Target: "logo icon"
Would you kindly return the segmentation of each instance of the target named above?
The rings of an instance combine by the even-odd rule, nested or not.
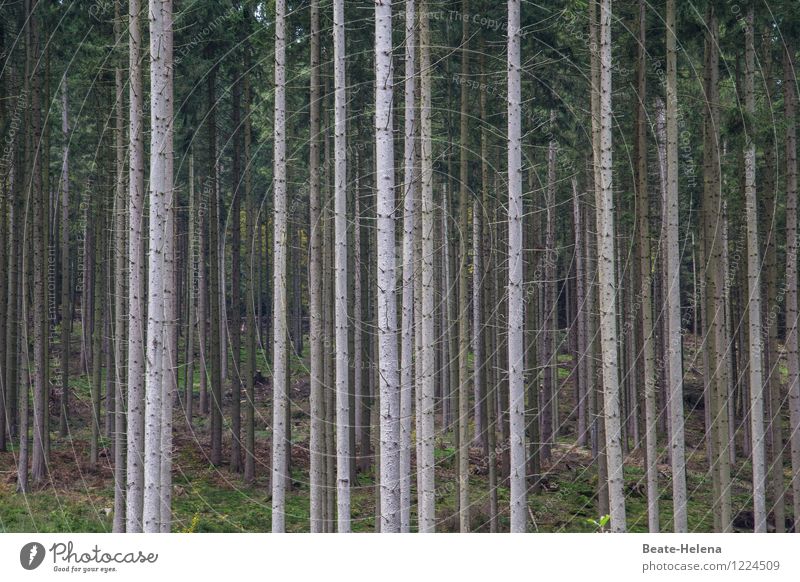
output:
[[[23,546],[20,552],[20,562],[23,568],[27,570],[33,570],[40,566],[45,557],[45,549],[43,545],[37,542],[30,542]]]

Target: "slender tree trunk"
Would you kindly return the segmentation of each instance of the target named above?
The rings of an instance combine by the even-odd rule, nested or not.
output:
[[[62,79],[62,131],[64,143],[62,154],[61,194],[60,242],[61,278],[60,300],[61,318],[61,358],[60,362],[62,391],[60,410],[59,432],[61,437],[65,437],[68,432],[69,408],[69,382],[70,338],[72,318],[70,299],[71,295],[70,270],[69,231],[69,152],[70,136],[68,96],[68,79],[66,73]]]
[[[102,378],[103,343],[105,316],[105,301],[107,297],[104,287],[106,282],[105,270],[108,254],[99,249],[105,249],[106,242],[104,238],[105,228],[104,220],[105,216],[103,194],[101,194],[94,203],[93,214],[93,219],[96,229],[96,250],[97,254],[94,261],[94,273],[92,279],[94,283],[92,344],[91,400],[92,412],[92,427],[90,449],[90,465],[93,471],[97,471],[99,458],[99,441],[101,432]]]
[[[30,71],[31,99],[30,126],[32,145],[30,164],[31,178],[29,182],[33,198],[32,202],[33,214],[33,296],[32,300],[34,344],[33,349],[33,446],[31,460],[31,478],[34,484],[40,484],[46,477],[48,457],[46,447],[48,421],[46,344],[48,340],[45,304],[46,282],[45,234],[46,228],[46,196],[50,196],[44,192],[42,181],[42,158],[47,158],[47,152],[41,151],[42,126],[41,103],[41,71],[37,70],[40,57],[40,47],[39,16],[28,0],[28,24],[30,48],[30,57],[33,63]]]
[[[380,385],[380,532],[385,533],[400,532],[400,390],[398,359],[396,308],[395,232],[394,162],[392,101],[393,85],[392,46],[392,14],[390,0],[375,0],[375,44],[376,154],[377,268],[377,320],[379,351],[378,357]],[[432,516],[420,510],[420,530],[424,525],[433,524]],[[425,26],[427,15],[421,4],[421,27]],[[420,45],[424,47],[421,31]]]
[[[600,197],[596,204],[600,313],[600,325],[602,352],[605,435],[611,526],[611,531],[622,532],[626,531],[625,504],[623,489],[623,463],[620,436],[620,395],[616,321],[615,280],[615,236],[613,196],[611,73],[611,0],[600,0],[599,9],[599,118],[596,122],[599,129],[599,145],[596,162],[599,167]]]
[[[197,317],[196,310],[196,302],[198,286],[198,252],[196,246],[196,236],[198,232],[195,185],[194,156],[194,147],[190,145],[188,165],[189,181],[188,187],[189,199],[187,234],[187,286],[186,299],[187,305],[186,338],[185,352],[184,409],[187,429],[191,429],[194,411],[194,378],[195,362],[194,331]]]
[[[786,127],[785,139],[786,173],[786,312],[786,344],[791,434],[790,442],[792,477],[793,514],[795,522],[795,532],[800,533],[798,522],[800,511],[800,357],[798,350],[797,251],[797,148],[796,125],[796,80],[794,68],[794,45],[787,42],[784,48],[783,58],[784,72],[784,111]]]
[[[749,296],[749,355],[750,411],[752,451],[753,489],[755,533],[766,532],[767,511],[766,506],[766,462],[765,445],[763,375],[763,354],[761,312],[761,258],[759,246],[758,213],[755,178],[756,167],[756,152],[754,127],[748,124],[746,128],[744,158],[746,211],[747,217],[748,290]],[[755,113],[755,97],[754,93],[755,71],[754,26],[754,9],[752,4],[747,11],[745,34],[746,42],[745,107],[749,121]]]
[[[210,430],[210,462],[217,467],[221,464],[222,454],[222,425],[223,421],[222,384],[222,359],[225,353],[221,348],[221,336],[222,326],[220,290],[220,267],[222,258],[220,252],[220,212],[219,171],[217,155],[216,109],[217,105],[215,93],[216,68],[212,68],[207,77],[208,117],[208,128],[209,166],[211,171],[210,184],[210,204],[208,222],[208,272],[210,331],[210,376],[209,380],[211,417]]]
[[[415,203],[416,117],[415,105],[416,87],[416,70],[415,63],[416,53],[415,34],[416,16],[414,0],[405,0],[405,59],[404,146],[403,215],[402,264],[402,304],[401,349],[400,462],[400,489],[401,533],[410,532],[411,486],[411,443],[414,385],[413,381],[414,321],[414,255]]]
[[[274,287],[273,304],[273,381],[272,496],[272,532],[285,532],[285,473],[287,455],[287,443],[285,437],[287,418],[287,397],[286,390],[288,374],[286,357],[287,325],[286,311],[287,307],[286,267],[287,233],[286,137],[286,69],[285,58],[286,5],[285,0],[276,0],[275,43],[275,65],[274,76],[275,92],[274,115],[274,254],[273,283]]]
[[[468,94],[469,64],[469,0],[462,0],[461,77],[461,98],[459,152],[459,247],[458,314],[459,330],[458,357],[459,361],[458,406],[458,458],[459,516],[460,532],[468,532],[470,523],[469,480],[469,366],[468,360],[470,345],[468,283],[468,257],[467,244],[468,228],[469,114]],[[424,77],[428,67],[423,60],[420,67]]]
[[[521,65],[520,0],[508,0],[508,7],[508,234],[508,373],[510,413],[510,437],[511,461],[510,475],[511,533],[525,532],[527,528],[527,495],[524,426],[525,421],[524,412],[523,330],[524,310],[522,281],[523,265],[522,242],[522,182],[521,149]]]
[[[773,514],[774,529],[775,533],[785,533],[785,491],[783,483],[784,462],[781,411],[781,403],[778,340],[778,275],[776,241],[777,219],[776,205],[777,199],[777,174],[775,141],[770,138],[764,146],[764,210],[763,217],[765,229],[766,302],[763,306],[766,317],[765,325],[767,341],[765,360],[767,400],[765,404],[768,408],[768,464],[767,469],[771,502],[767,510]],[[774,87],[771,31],[769,25],[762,28],[763,63],[762,72],[766,88],[766,105],[771,119],[775,113],[773,109],[775,96]]]
[[[150,164],[150,194],[147,329],[147,368],[145,388],[145,448],[143,530],[148,533],[162,531],[162,523],[170,523],[169,515],[163,515],[163,498],[169,493],[162,490],[167,480],[161,474],[165,467],[164,457],[171,457],[171,450],[164,450],[165,409],[163,403],[173,370],[168,369],[170,365],[170,307],[173,284],[171,278],[172,232],[170,215],[173,211],[173,171],[172,60],[172,0],[150,0],[150,57],[152,130]]]
[[[636,144],[636,228],[638,233],[639,253],[639,277],[641,300],[641,323],[644,382],[645,433],[646,449],[645,453],[648,511],[648,528],[651,533],[657,533],[659,529],[659,505],[657,455],[657,433],[656,380],[652,301],[652,260],[650,248],[650,224],[647,153],[646,70],[646,6],[644,0],[639,1],[639,30],[637,67]]]
[[[345,53],[344,0],[334,0],[333,12],[334,74],[334,96],[335,184],[334,204],[335,252],[335,326],[336,330],[335,345],[336,352],[335,371],[337,483],[337,526],[340,533],[350,532],[350,482],[349,401],[348,288],[347,212],[347,182]]]
[[[127,332],[125,306],[127,282],[126,277],[127,223],[124,128],[124,103],[123,88],[122,55],[119,55],[115,72],[115,104],[116,126],[115,130],[116,152],[116,183],[114,209],[114,283],[114,330],[113,337],[115,382],[114,387],[114,511],[113,532],[125,532],[125,468],[125,408],[124,403]],[[114,31],[117,44],[122,45],[122,20],[120,0],[116,0],[115,7]]]
[[[544,460],[549,460],[551,456],[551,448],[554,443],[558,428],[558,372],[557,363],[558,357],[556,344],[557,340],[558,312],[557,299],[557,265],[558,259],[555,247],[555,221],[556,205],[555,198],[557,142],[552,138],[548,145],[547,168],[547,180],[545,204],[545,213],[546,217],[545,232],[543,303],[543,345],[541,366],[543,366],[543,399],[541,411],[542,418],[541,429],[541,455]],[[555,111],[551,109],[550,115],[549,130],[552,137],[554,134]]]
[[[256,336],[257,330],[255,297],[258,249],[255,247],[259,208],[252,191],[251,147],[252,135],[250,70],[251,66],[251,48],[246,44],[245,51],[245,70],[243,82],[244,118],[244,157],[245,161],[244,174],[245,199],[247,207],[246,298],[246,311],[247,315],[245,337],[246,360],[248,364],[245,381],[245,431],[244,454],[244,483],[255,482],[255,375],[257,371],[256,362]],[[251,15],[248,10],[246,18],[248,32]]]
[[[323,360],[324,356],[322,306],[322,234],[320,193],[320,114],[321,102],[320,79],[320,27],[319,0],[313,0],[311,4],[311,56],[309,166],[310,192],[309,204],[310,216],[309,311],[310,373],[311,388],[310,395],[311,420],[310,435],[310,525],[312,533],[323,531],[325,484],[324,409]]]
[[[128,342],[127,383],[128,387],[127,416],[127,451],[126,532],[139,533],[143,531],[144,454],[145,402],[145,282],[144,239],[144,148],[142,115],[143,105],[140,14],[141,9],[140,0],[129,0],[129,176],[128,209],[129,223],[128,246]]]
[[[231,455],[230,470],[236,473],[242,472],[241,419],[241,402],[243,381],[241,363],[241,293],[240,289],[241,259],[241,202],[242,192],[240,188],[242,175],[241,162],[241,99],[242,93],[241,78],[234,80],[232,91],[232,122],[234,130],[233,134],[232,185],[233,198],[230,209],[229,219],[231,223],[231,290],[230,315],[227,319],[232,356],[231,386],[232,390],[231,405]],[[235,74],[240,75],[238,68]]]

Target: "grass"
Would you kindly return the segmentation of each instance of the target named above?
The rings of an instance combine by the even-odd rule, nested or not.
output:
[[[101,438],[101,464],[95,469],[88,466],[90,383],[87,378],[75,375],[70,378],[74,395],[70,438],[63,439],[52,433],[51,480],[27,495],[15,494],[16,468],[16,449],[0,454],[0,532],[110,532],[114,493],[108,438]],[[173,465],[173,530],[187,532],[258,532],[271,530],[270,451],[271,385],[257,387],[256,465],[258,478],[251,484],[243,484],[241,476],[230,472],[226,466],[213,467],[207,458],[208,421],[203,415],[196,416],[191,433],[176,408],[175,455]],[[532,532],[594,532],[598,527],[591,521],[599,519],[596,472],[588,450],[574,446],[574,428],[570,419],[554,447],[552,462],[546,464],[542,477],[543,487],[528,495]],[[292,484],[286,495],[286,529],[293,532],[308,531],[309,518],[308,453],[308,405],[300,386],[307,380],[308,342],[304,354],[290,358],[293,372],[293,455]],[[438,433],[435,450],[437,531],[458,531],[457,452],[454,433]],[[689,531],[713,531],[712,487],[705,469],[703,443],[691,442],[686,450],[698,449],[687,465]],[[631,532],[647,532],[647,501],[641,450],[628,455],[624,474],[628,527]],[[488,467],[479,447],[470,450],[469,500],[471,530],[489,531]],[[354,531],[375,531],[375,482],[374,467],[359,472],[351,494],[352,526]],[[733,514],[750,507],[750,466],[740,459],[733,472]],[[660,524],[663,531],[670,531],[672,518],[670,467],[661,463],[659,485]],[[508,530],[509,490],[503,482],[497,489],[500,531]],[[687,415],[687,433],[694,440],[702,439],[702,410]],[[561,418],[568,419],[574,393],[570,385],[564,385],[560,394]],[[560,355],[559,379],[570,376],[570,358]],[[256,367],[268,376],[269,367],[262,351],[257,353]],[[199,388],[199,369],[195,367],[194,390]],[[226,436],[223,457],[227,459],[230,439]],[[416,482],[412,478],[412,494],[415,498]],[[417,517],[412,506],[412,526]]]

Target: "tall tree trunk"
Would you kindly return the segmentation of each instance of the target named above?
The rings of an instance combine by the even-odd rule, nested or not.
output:
[[[418,475],[418,494],[419,530],[422,534],[436,531],[434,478],[435,468],[434,452],[435,350],[434,323],[435,309],[433,232],[434,228],[432,131],[431,115],[432,75],[430,63],[431,51],[430,28],[426,2],[420,6],[420,69],[421,73],[420,92],[421,169],[420,174],[421,196],[421,315],[420,321],[421,343],[417,363],[420,368],[417,403],[419,424],[416,428],[419,446],[417,459]],[[459,446],[464,447],[466,443],[462,440]]]
[[[60,294],[61,324],[61,358],[60,362],[62,393],[60,405],[59,433],[62,438],[68,434],[69,406],[69,382],[70,338],[72,319],[70,299],[71,295],[70,270],[69,231],[69,152],[70,136],[68,96],[68,80],[66,72],[62,79],[62,131],[64,143],[62,154],[60,238],[61,284]]]
[[[198,285],[198,255],[196,237],[198,233],[196,191],[195,193],[194,147],[190,146],[188,156],[188,185],[189,203],[187,223],[187,245],[186,254],[187,260],[186,311],[187,317],[186,324],[184,394],[184,410],[187,428],[191,429],[194,412],[194,382],[195,360],[194,331],[197,319],[196,304]]]
[[[321,101],[320,78],[320,27],[319,0],[313,0],[311,4],[310,134],[309,143],[309,173],[310,187],[309,202],[310,218],[309,304],[310,380],[311,384],[310,395],[311,422],[310,433],[310,526],[312,533],[323,531],[325,484],[324,408],[323,361],[324,355],[322,305],[322,234],[320,192],[320,117]]]
[[[350,482],[349,401],[348,288],[347,212],[347,173],[345,55],[344,0],[334,0],[333,12],[334,74],[334,92],[335,188],[334,200],[335,242],[335,326],[336,330],[335,345],[336,352],[335,373],[336,409],[337,502],[337,523],[340,534],[350,532]]]
[[[786,312],[786,343],[791,434],[790,445],[791,454],[793,513],[795,521],[795,532],[800,534],[800,529],[797,525],[800,508],[800,357],[798,350],[797,252],[797,147],[796,124],[796,78],[794,68],[794,45],[787,41],[783,55],[784,77],[784,111],[786,127],[785,139],[786,173]]]
[[[213,465],[219,466],[222,458],[222,425],[223,421],[222,384],[222,359],[225,354],[221,347],[222,324],[220,290],[220,267],[222,258],[220,252],[220,213],[219,170],[217,155],[216,109],[217,105],[215,93],[216,68],[213,66],[207,77],[208,117],[208,135],[210,182],[210,196],[208,234],[208,284],[209,290],[208,301],[210,320],[210,376],[209,380],[211,417],[210,430],[210,460]]]
[[[245,48],[245,70],[243,82],[244,118],[244,158],[245,162],[244,177],[245,198],[247,211],[246,294],[246,322],[245,343],[247,367],[245,382],[245,430],[244,453],[244,483],[255,482],[255,375],[257,371],[256,364],[256,336],[257,330],[255,298],[258,249],[255,247],[259,208],[252,190],[251,148],[252,136],[250,69],[251,65],[251,48],[248,43]],[[248,10],[246,25],[249,32],[251,15]]]
[[[46,344],[48,340],[45,304],[46,282],[45,232],[47,227],[46,218],[46,196],[42,182],[42,156],[46,159],[47,153],[42,151],[41,77],[43,73],[38,70],[40,55],[39,15],[28,0],[28,25],[30,48],[30,56],[32,63],[30,72],[31,98],[30,127],[32,143],[30,162],[31,178],[29,182],[31,190],[33,214],[33,322],[34,344],[33,363],[34,367],[33,380],[33,446],[31,460],[31,478],[34,484],[39,484],[45,479],[47,468],[46,434],[48,430],[48,421]]]
[[[767,343],[765,360],[767,400],[765,404],[768,408],[768,474],[771,503],[775,533],[785,533],[785,489],[783,483],[784,462],[781,410],[780,376],[778,343],[778,272],[776,242],[777,220],[776,204],[777,200],[777,172],[775,139],[768,139],[764,146],[764,210],[763,217],[765,228],[766,302],[764,306]],[[771,120],[774,115],[775,84],[773,74],[772,42],[770,28],[767,26],[762,29],[763,63],[762,73],[766,88],[766,104]]]
[[[556,276],[558,260],[555,247],[555,219],[556,207],[555,196],[557,143],[552,136],[548,144],[547,161],[547,183],[545,193],[545,214],[546,218],[545,231],[543,303],[543,333],[542,346],[543,386],[541,412],[541,456],[543,460],[549,460],[551,456],[551,448],[554,443],[557,431],[558,401],[557,336],[558,316]],[[550,111],[549,134],[554,137],[555,110]]]
[[[637,70],[636,139],[636,228],[638,233],[639,253],[639,277],[641,300],[641,323],[644,383],[645,433],[646,449],[645,453],[648,509],[648,528],[651,533],[657,533],[659,529],[659,505],[657,455],[657,431],[656,380],[652,301],[652,260],[650,246],[650,224],[647,153],[646,70],[646,6],[644,0],[639,0],[639,28]]]
[[[243,379],[241,364],[241,293],[240,289],[241,267],[241,207],[242,189],[240,188],[242,176],[241,159],[241,99],[242,95],[241,76],[234,81],[232,92],[232,122],[234,130],[232,138],[233,144],[232,175],[233,183],[232,187],[233,197],[231,204],[229,218],[231,222],[231,290],[230,315],[227,319],[229,332],[231,337],[232,368],[231,381],[232,394],[231,401],[231,457],[230,470],[237,473],[242,472],[241,421],[241,398]],[[234,72],[237,76],[241,75],[238,69]]]
[[[510,479],[511,533],[525,532],[527,527],[527,497],[525,443],[523,333],[524,324],[522,230],[522,178],[521,155],[521,67],[520,0],[508,0],[508,9],[508,215],[508,373],[510,416]]]
[[[173,133],[172,4],[172,0],[150,0],[150,65],[152,130],[150,164],[150,194],[147,329],[147,366],[145,389],[145,448],[143,528],[146,533],[162,531],[162,524],[170,522],[169,515],[163,515],[163,498],[169,494],[162,489],[170,477],[164,478],[161,474],[165,467],[164,458],[171,457],[171,450],[164,449],[165,441],[163,433],[167,422],[171,425],[171,420],[164,419],[163,398],[170,395],[165,389],[171,382],[170,329],[175,323],[169,322],[172,282],[171,264],[173,251],[171,215],[173,211]]]
[[[726,314],[727,277],[725,273],[727,264],[724,213],[721,186],[719,146],[719,99],[718,76],[719,59],[717,14],[711,6],[706,17],[707,29],[705,44],[705,61],[704,156],[703,232],[706,259],[705,278],[705,303],[704,332],[709,353],[709,367],[705,374],[710,405],[712,456],[712,484],[715,492],[714,509],[715,528],[719,531],[731,531],[730,453],[734,447],[729,435],[728,410],[729,402],[728,371],[729,363]],[[723,214],[723,228],[719,229],[719,218]]]
[[[764,417],[762,324],[761,319],[761,270],[758,227],[758,211],[755,180],[756,164],[755,128],[752,124],[752,117],[755,113],[755,96],[754,91],[755,71],[754,24],[754,7],[750,5],[746,16],[745,27],[746,48],[745,93],[745,106],[748,122],[746,126],[744,158],[747,235],[747,277],[748,281],[750,411],[752,450],[754,517],[754,529],[756,533],[766,531],[767,512],[766,505],[766,465]]]
[[[392,99],[393,89],[392,40],[392,14],[390,0],[376,0],[375,7],[375,111],[376,149],[377,275],[377,320],[379,351],[378,357],[380,385],[380,532],[385,533],[400,532],[400,390],[398,362],[396,307],[395,230],[394,161]],[[420,12],[424,24],[427,14],[421,5]],[[420,513],[420,524],[431,517]],[[420,44],[425,45],[421,35]]]
[[[405,57],[404,134],[403,226],[402,253],[402,301],[401,350],[400,461],[401,533],[410,532],[411,486],[411,450],[414,383],[413,379],[414,321],[414,249],[415,207],[416,113],[415,108],[416,84],[416,47],[415,40],[416,16],[414,0],[405,0]]]
[[[468,357],[470,346],[468,283],[468,253],[467,249],[468,217],[469,111],[467,82],[469,78],[469,0],[462,0],[461,76],[459,158],[459,247],[458,255],[460,261],[458,287],[458,359],[459,363],[458,404],[458,457],[459,521],[461,532],[468,532],[470,523],[469,480],[469,369]],[[420,67],[424,78],[429,67],[422,60]]]
[[[124,127],[124,108],[122,65],[122,54],[117,57],[117,66],[115,70],[115,107],[116,125],[115,130],[116,168],[116,181],[113,224],[114,240],[114,316],[113,339],[115,380],[114,385],[114,509],[113,532],[125,532],[125,408],[124,404],[125,368],[127,337],[125,305],[127,283],[126,278],[126,266],[127,224]],[[122,44],[122,20],[120,0],[116,0],[114,24],[116,41],[118,46]]]
[[[104,236],[105,232],[105,216],[104,199],[105,193],[101,193],[94,202],[92,219],[95,225],[95,249],[94,272],[92,278],[94,284],[93,291],[93,307],[91,387],[92,427],[90,449],[90,465],[93,471],[98,469],[101,426],[102,380],[103,343],[105,316],[105,301],[107,297],[105,289],[106,278],[105,271],[108,253],[104,252],[106,241]]]
[[[128,398],[127,405],[127,452],[126,531],[132,533],[143,532],[144,455],[145,401],[145,282],[144,237],[144,165],[142,66],[140,16],[141,6],[139,0],[129,0],[129,177],[128,210],[129,222],[128,245],[128,336],[127,371]]]
[[[623,463],[620,436],[620,395],[616,321],[615,280],[615,232],[613,202],[612,126],[611,81],[612,68],[611,55],[611,0],[599,0],[599,117],[596,121],[599,135],[599,148],[595,153],[599,155],[595,163],[599,168],[600,188],[596,208],[598,251],[599,258],[598,271],[600,310],[600,326],[602,350],[605,439],[608,474],[609,499],[612,531],[623,533],[626,529],[625,504],[623,489]]]
[[[671,429],[670,445],[672,468],[674,530],[678,532],[687,532],[687,513],[683,394],[683,384],[680,301],[680,258],[679,239],[678,158],[677,91],[676,57],[675,0],[668,0],[666,19],[667,80],[666,84],[667,202],[666,226],[667,230],[667,264],[666,269],[668,285],[667,299],[669,378],[669,414]]]
[[[273,326],[273,375],[272,502],[272,532],[285,532],[285,471],[287,456],[287,443],[285,437],[287,418],[287,397],[286,390],[288,374],[287,363],[287,299],[286,261],[287,243],[287,195],[286,172],[286,67],[285,61],[286,7],[285,0],[275,0],[275,58],[274,81],[275,86],[274,109],[274,211]]]

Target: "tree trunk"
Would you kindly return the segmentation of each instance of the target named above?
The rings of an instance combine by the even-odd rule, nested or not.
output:
[[[340,533],[350,532],[350,500],[349,379],[348,310],[347,188],[346,115],[345,56],[344,0],[334,0],[333,10],[334,78],[334,98],[335,182],[334,205],[335,253],[335,346],[336,352],[335,373],[337,485],[337,526]]]
[[[245,431],[244,454],[244,483],[255,482],[255,394],[256,354],[256,336],[257,330],[255,296],[258,249],[255,247],[259,208],[252,192],[251,147],[252,135],[250,71],[251,61],[251,48],[248,43],[245,48],[245,72],[243,81],[244,119],[244,152],[245,166],[244,170],[245,198],[247,211],[246,294],[246,310],[247,316],[245,338],[246,360],[248,364],[245,381]],[[251,15],[249,10],[246,15],[246,25],[249,32]]]
[[[128,205],[129,224],[128,245],[128,339],[127,384],[129,388],[127,406],[127,483],[126,532],[141,533],[143,529],[144,458],[145,400],[145,319],[144,200],[144,149],[142,113],[143,109],[143,98],[141,56],[140,0],[129,0],[129,182]]]
[[[60,247],[61,273],[61,295],[60,299],[61,319],[61,358],[60,362],[62,393],[60,408],[59,434],[62,438],[67,436],[69,416],[69,381],[70,339],[72,316],[70,300],[71,295],[70,270],[69,231],[69,152],[70,136],[68,94],[68,79],[65,73],[62,79],[62,131],[64,142],[62,155],[61,190]]]
[[[220,254],[220,211],[219,172],[217,154],[216,110],[217,104],[215,92],[216,68],[212,68],[207,77],[209,167],[211,174],[209,181],[210,195],[208,234],[208,283],[209,291],[208,300],[210,320],[210,376],[209,380],[211,417],[210,430],[210,462],[216,466],[220,465],[222,457],[222,425],[223,421],[222,384],[222,359],[225,353],[221,348],[221,331],[222,327],[220,288],[220,267],[222,258]]]
[[[240,289],[241,259],[241,202],[242,192],[240,188],[242,175],[241,162],[241,98],[242,94],[241,77],[234,81],[232,92],[232,123],[234,130],[231,138],[233,142],[232,159],[232,199],[229,217],[231,224],[231,291],[230,314],[227,318],[232,357],[231,386],[232,390],[231,405],[231,453],[230,470],[236,473],[242,473],[241,420],[241,403],[243,380],[241,365],[241,293]],[[237,76],[242,75],[238,69],[234,72]]]
[[[521,155],[521,65],[520,0],[508,0],[508,9],[508,215],[508,372],[510,415],[510,479],[511,533],[524,533],[527,528],[527,496],[525,446],[523,331],[524,327],[522,229],[522,178]]]
[[[163,515],[163,499],[168,493],[162,489],[169,480],[160,474],[165,467],[164,458],[171,457],[171,450],[164,449],[164,436],[165,422],[172,423],[163,417],[165,410],[163,403],[173,370],[168,369],[170,365],[170,329],[174,324],[169,321],[172,288],[171,265],[173,251],[171,215],[173,211],[173,183],[172,46],[172,0],[150,0],[150,49],[152,133],[150,163],[150,194],[147,329],[147,368],[145,388],[145,450],[143,528],[146,533],[162,531],[162,524],[170,522],[169,515]]]
[[[410,532],[411,496],[411,450],[414,383],[413,379],[414,369],[413,361],[414,345],[414,255],[415,207],[416,113],[415,108],[416,84],[416,49],[415,38],[416,16],[414,0],[405,0],[405,57],[404,148],[403,215],[402,263],[402,303],[401,348],[400,463],[400,489],[401,533]]]
[[[458,316],[459,328],[458,358],[459,362],[458,405],[458,453],[459,523],[461,532],[468,532],[470,527],[469,476],[469,368],[468,357],[470,349],[468,282],[468,251],[467,243],[468,223],[469,117],[468,90],[467,82],[469,78],[469,0],[462,0],[461,77],[461,97],[459,151],[459,245]],[[428,67],[425,62],[421,62],[421,69],[424,78]]]
[[[310,262],[309,267],[309,304],[310,380],[311,384],[310,395],[311,422],[310,433],[310,526],[312,533],[323,531],[325,484],[324,408],[323,361],[324,355],[322,305],[322,234],[320,192],[320,111],[321,107],[320,74],[320,25],[319,0],[313,0],[311,4],[311,47],[309,173],[310,186],[309,195],[310,224],[309,241]]]
[[[31,97],[30,126],[32,145],[30,164],[31,177],[30,182],[33,213],[33,324],[34,342],[33,365],[33,446],[31,460],[31,478],[34,484],[40,484],[46,477],[48,460],[46,446],[48,428],[47,373],[47,364],[46,357],[48,337],[45,303],[46,281],[45,231],[47,227],[46,198],[50,194],[44,192],[42,181],[42,156],[46,159],[47,153],[42,151],[41,77],[41,73],[36,65],[40,57],[40,46],[39,17],[29,0],[28,9],[28,27],[30,47],[30,58],[32,62],[30,73]]]
[[[786,313],[786,345],[791,433],[790,446],[791,453],[793,514],[795,521],[795,532],[800,534],[800,528],[797,524],[800,511],[800,357],[798,350],[797,252],[797,148],[796,125],[796,80],[794,68],[794,45],[787,42],[784,48],[783,60],[784,70],[784,113],[786,121],[785,146],[786,164]]]
[[[611,0],[601,0],[599,6],[599,117],[596,121],[598,127],[599,139],[596,162],[599,167],[600,197],[596,205],[597,233],[599,262],[598,271],[600,310],[600,325],[602,352],[605,435],[611,526],[613,532],[624,532],[626,528],[625,505],[623,490],[623,463],[620,436],[620,396],[617,342],[615,287],[615,234],[613,200],[612,127],[611,80],[612,69],[611,54]]]
[[[766,506],[766,460],[765,447],[762,338],[761,307],[761,257],[759,248],[758,213],[755,178],[756,168],[756,152],[754,128],[749,122],[746,126],[744,158],[746,211],[747,227],[747,277],[748,281],[750,410],[752,454],[754,516],[754,529],[756,533],[766,532],[767,511]],[[755,112],[755,97],[754,93],[755,71],[754,26],[754,9],[751,4],[746,15],[745,36],[746,40],[745,101],[747,120],[751,123]]]
[[[114,511],[113,532],[125,532],[125,415],[124,396],[127,337],[125,305],[126,295],[126,270],[127,222],[125,166],[124,108],[122,65],[122,55],[118,55],[115,73],[115,100],[116,182],[113,224],[114,240],[114,320],[113,337],[115,381],[114,386]],[[120,0],[116,0],[114,24],[116,41],[119,47],[122,43],[122,21]]]
[[[636,136],[636,227],[638,234],[639,252],[639,277],[641,300],[641,327],[643,356],[645,429],[646,449],[645,453],[648,511],[648,530],[652,533],[659,532],[659,505],[657,455],[657,431],[656,380],[652,301],[652,260],[650,246],[650,224],[647,152],[646,71],[646,6],[644,0],[639,1],[639,29],[637,71]]]
[[[286,262],[287,238],[286,133],[286,75],[285,52],[286,8],[285,0],[276,0],[275,43],[275,65],[274,76],[275,92],[274,115],[274,210],[273,327],[273,393],[272,452],[272,531],[277,533],[285,531],[285,471],[287,456],[287,443],[285,437],[287,418],[287,397],[286,390],[288,374],[286,357],[287,325],[286,311],[287,307]]]
[[[398,363],[396,305],[395,240],[394,162],[392,101],[393,87],[392,45],[391,26],[392,20],[391,3],[387,0],[376,0],[375,7],[375,108],[376,152],[377,270],[377,321],[379,352],[378,358],[380,385],[380,532],[391,533],[400,531],[400,389]],[[421,6],[420,11],[423,21],[428,15]],[[421,514],[420,523],[429,516]],[[420,45],[424,44],[421,36]]]

